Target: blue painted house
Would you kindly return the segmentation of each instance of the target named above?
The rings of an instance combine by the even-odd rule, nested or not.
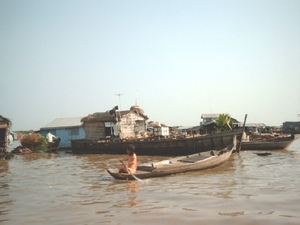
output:
[[[40,133],[45,137],[49,130],[53,135],[58,136],[61,138],[60,145],[59,143],[59,148],[71,148],[71,140],[78,139],[82,139],[86,136],[84,127],[82,122],[81,121],[82,117],[76,117],[72,118],[58,118],[49,123],[40,129]]]

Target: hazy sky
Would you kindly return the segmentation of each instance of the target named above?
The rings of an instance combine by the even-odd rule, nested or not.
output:
[[[212,113],[227,113],[243,123],[245,113],[249,115],[247,122],[265,123],[267,125],[281,125],[284,121],[300,121],[300,40],[300,0],[252,0],[246,1],[212,0],[152,1],[76,0],[65,1],[0,0],[0,95],[0,115],[12,119],[13,130],[39,129],[56,118],[77,117],[109,110],[121,102],[121,110],[127,110],[137,102],[144,110],[150,121],[159,121],[171,126],[176,125],[189,126],[198,125],[201,120],[201,114]]]

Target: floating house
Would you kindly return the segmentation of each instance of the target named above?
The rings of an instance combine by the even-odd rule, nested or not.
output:
[[[289,133],[293,134],[300,133],[300,121],[293,122],[291,121],[286,121],[288,122],[284,122],[282,126],[282,131],[285,133]]]
[[[81,140],[72,140],[72,152],[75,154],[123,154],[129,144],[134,144],[137,155],[157,155],[172,156],[187,155],[213,149],[221,149],[233,143],[236,135],[242,135],[242,129],[229,131],[211,135],[197,135],[185,138],[182,135],[180,129],[166,126],[159,122],[151,122],[147,123],[148,117],[144,114],[144,110],[137,106],[132,106],[129,110],[119,111],[116,105],[111,111],[95,113],[82,118],[86,133],[86,138]]]
[[[196,130],[199,130],[199,133],[203,135],[204,134],[210,134],[214,132],[216,130],[218,121],[219,121],[219,116],[223,114],[224,115],[229,115],[228,113],[224,113],[220,114],[215,113],[213,114],[202,114],[201,117],[202,121],[200,123],[200,127],[194,127],[193,131],[194,133],[198,131]],[[241,123],[234,118],[231,117],[231,120],[234,128],[237,128],[241,126]]]
[[[0,115],[0,152],[7,152],[8,150],[8,146],[10,143],[9,137],[10,133],[10,128],[12,125],[11,120]]]
[[[58,118],[49,123],[43,127],[42,128],[41,127],[39,132],[45,137],[49,130],[53,135],[57,136],[62,139],[61,140],[59,146],[59,148],[71,148],[71,140],[81,139],[85,138],[85,130],[83,125],[81,121],[82,117],[76,117],[72,118]]]
[[[115,137],[119,139],[133,139],[146,134],[147,130],[147,126],[146,122],[149,118],[144,114],[144,110],[137,106],[133,106],[128,110],[123,111],[119,111],[117,106],[111,110],[106,112],[100,112],[88,115],[81,120],[84,126],[86,134],[86,139],[95,141]]]
[[[245,126],[245,131],[249,133],[256,134],[265,133],[266,128],[267,126],[263,123],[246,123]]]
[[[200,125],[205,125],[213,123],[219,120],[219,117],[221,114],[215,113],[213,114],[202,114],[201,116],[202,122],[201,120]],[[228,113],[222,113],[222,114],[226,114],[229,115]]]

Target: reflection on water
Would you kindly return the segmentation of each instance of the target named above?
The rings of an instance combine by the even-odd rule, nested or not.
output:
[[[2,218],[3,216],[8,214],[9,212],[9,211],[6,206],[6,205],[10,205],[12,204],[12,200],[9,195],[8,193],[9,185],[9,179],[7,178],[7,174],[9,170],[9,165],[8,161],[0,159],[0,223],[6,221],[6,220]]]
[[[128,184],[128,188],[130,191],[131,192],[138,192],[139,191],[137,182],[135,181],[129,181]]]
[[[5,176],[7,173],[9,169],[9,162],[6,160],[1,159],[0,168],[0,176],[1,178]]]
[[[146,180],[142,182],[134,181],[116,181],[106,172],[106,168],[116,168],[122,155],[76,155],[68,154],[62,151],[57,154],[39,154],[19,155],[11,161],[0,160],[0,224],[23,224],[27,225],[46,224],[173,224],[299,224],[300,218],[298,214],[300,210],[300,181],[299,177],[300,153],[300,141],[296,140],[287,150],[273,151],[271,156],[257,156],[254,151],[241,152],[232,156],[229,161],[216,168],[204,171],[200,171]],[[165,157],[145,156],[139,156],[140,163],[156,160],[161,160]]]

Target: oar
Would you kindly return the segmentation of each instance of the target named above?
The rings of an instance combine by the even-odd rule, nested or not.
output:
[[[120,160],[120,161],[123,165],[129,172],[135,180],[142,182],[144,181],[140,179],[133,174],[129,168],[125,165],[123,161]]]

